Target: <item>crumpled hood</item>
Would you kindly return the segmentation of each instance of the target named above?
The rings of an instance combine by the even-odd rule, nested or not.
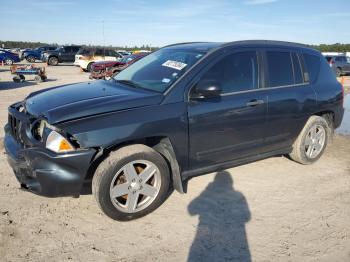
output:
[[[128,87],[113,81],[101,81],[83,83],[61,86],[33,93],[28,96],[25,101],[25,106],[28,113],[36,117],[45,117],[50,124],[66,121],[93,115],[127,109],[158,104],[162,101],[163,95],[159,93],[149,91],[137,88]]]

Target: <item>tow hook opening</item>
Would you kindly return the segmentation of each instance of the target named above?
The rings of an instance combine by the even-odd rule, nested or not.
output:
[[[26,190],[25,191],[29,190],[28,186],[25,184],[21,183],[21,185],[20,185],[22,190]]]

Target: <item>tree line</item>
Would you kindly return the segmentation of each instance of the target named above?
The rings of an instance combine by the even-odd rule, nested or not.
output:
[[[19,49],[28,48],[34,48],[47,45],[56,46],[60,46],[56,43],[46,43],[38,42],[16,41],[0,41],[0,48],[10,48],[8,49],[17,48],[21,48]],[[350,52],[350,44],[334,43],[336,44],[327,44],[313,45],[309,45],[309,46],[318,50],[322,52]],[[111,45],[107,47],[110,48],[118,49],[131,50],[144,50],[144,49],[153,51],[155,50],[159,48],[157,47],[151,47],[147,45],[129,47],[127,46],[113,46]],[[94,47],[101,47],[103,46],[93,45],[87,45],[85,46]]]
[[[37,47],[50,45],[51,46],[62,46],[55,43],[49,43],[37,42],[17,41],[1,41],[0,39],[0,48],[8,48],[6,49],[18,48],[22,49],[27,48],[37,48]],[[155,47],[150,47],[149,45],[135,46],[130,47],[126,46],[115,46],[110,45],[104,47],[107,48],[119,49],[128,50],[148,50],[153,51],[159,48]],[[82,46],[93,47],[102,47],[104,46],[98,45],[84,45]],[[69,45],[71,44],[67,44],[65,45]]]

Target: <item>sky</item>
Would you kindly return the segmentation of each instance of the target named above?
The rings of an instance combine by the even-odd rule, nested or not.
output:
[[[308,44],[350,43],[350,30],[346,30],[350,24],[350,0],[199,0],[175,0],[171,1],[161,0],[97,0],[91,1],[85,0],[3,0],[0,4],[0,40],[31,41],[39,41],[48,43],[69,44],[86,44],[123,46],[148,45],[160,47],[168,44],[192,41],[205,41],[224,42],[251,39],[264,39],[290,41]]]

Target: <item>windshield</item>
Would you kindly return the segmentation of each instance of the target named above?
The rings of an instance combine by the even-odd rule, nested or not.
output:
[[[123,63],[127,63],[135,59],[136,58],[138,57],[134,55],[127,55],[129,56],[125,56],[119,60],[119,61]]]
[[[164,92],[169,87],[201,58],[206,53],[204,52],[195,50],[167,49],[162,49],[150,54],[126,68],[114,77],[117,82],[121,82],[130,85],[130,86],[142,88],[158,92]]]

